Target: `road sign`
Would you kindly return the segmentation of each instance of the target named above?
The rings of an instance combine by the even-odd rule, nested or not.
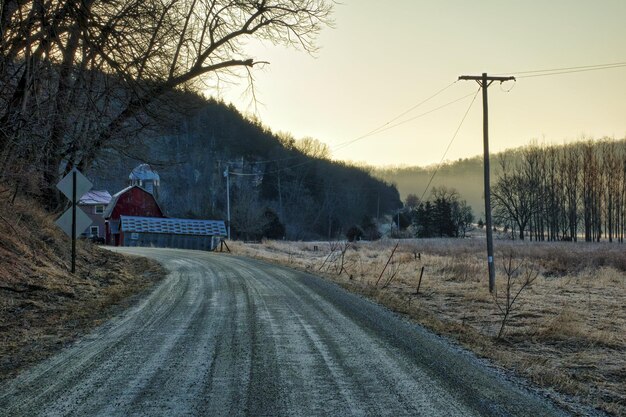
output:
[[[76,214],[76,223],[75,236],[79,235],[87,229],[92,223],[92,221],[86,213],[81,209],[77,207]],[[65,211],[61,217],[54,222],[69,236],[72,237],[72,209],[71,207]]]
[[[78,234],[83,232],[91,223],[90,219],[82,210],[77,208],[77,200],[92,188],[92,183],[79,171],[75,167],[57,184],[57,188],[71,201],[72,205],[56,222],[71,238],[72,243],[71,256],[71,272],[75,273],[76,247],[76,238]]]
[[[57,185],[57,187],[69,200],[73,200],[73,172],[76,172],[76,198],[78,199],[91,189],[93,185],[81,172],[75,168],[67,174],[63,179],[61,179]]]

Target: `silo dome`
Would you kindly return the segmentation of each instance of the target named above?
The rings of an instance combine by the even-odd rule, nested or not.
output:
[[[159,187],[160,183],[160,178],[157,172],[152,169],[149,164],[143,164],[139,165],[133,169],[129,175],[129,179],[130,185],[137,185],[143,188],[147,191],[154,194],[156,187]]]

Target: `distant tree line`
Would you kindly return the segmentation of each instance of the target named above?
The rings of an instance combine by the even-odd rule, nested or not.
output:
[[[529,146],[520,150],[503,153],[499,158],[501,173],[492,190],[494,221],[509,230],[513,238],[547,241],[576,241],[580,239],[598,242],[602,240],[623,242],[626,231],[626,140],[605,139],[598,141],[587,141],[561,146]]]

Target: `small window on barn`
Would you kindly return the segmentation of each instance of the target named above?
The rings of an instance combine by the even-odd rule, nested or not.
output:
[[[104,205],[96,205],[95,208],[95,213],[98,214],[103,214],[104,212]]]
[[[90,229],[90,236],[94,236],[99,237],[99,226],[91,226]]]

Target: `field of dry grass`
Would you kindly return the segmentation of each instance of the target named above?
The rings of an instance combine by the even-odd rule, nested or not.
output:
[[[148,288],[164,276],[164,271],[158,264],[143,258],[128,258],[96,247],[86,242],[78,242],[77,269],[75,274],[70,274],[70,241],[53,222],[54,218],[39,208],[34,201],[19,199],[12,204],[0,200],[0,380],[13,376],[21,369],[45,358],[113,315],[133,301],[132,296]]]
[[[280,263],[323,276],[411,318],[437,332],[455,339],[464,346],[529,379],[537,384],[569,395],[614,415],[626,415],[626,250],[621,244],[496,242],[497,294],[498,306],[488,289],[485,244],[482,239],[450,240],[401,240],[393,256],[389,259],[397,241],[349,244],[280,242],[272,241],[255,244],[232,243],[233,253]],[[511,274],[510,296],[507,304],[507,276],[504,263],[510,258],[512,267],[520,267]],[[511,307],[501,338],[497,337],[507,305]],[[521,293],[512,305],[511,301],[525,281],[536,277]],[[424,271],[419,291],[416,295],[422,267]],[[567,405],[567,397],[558,396],[557,400]]]

